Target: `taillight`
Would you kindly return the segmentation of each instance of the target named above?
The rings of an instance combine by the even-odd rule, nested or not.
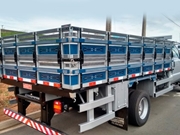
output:
[[[53,105],[54,113],[60,114],[62,111],[62,103],[60,101],[56,100],[55,100]]]
[[[15,95],[16,101],[18,101],[18,97],[16,96]]]

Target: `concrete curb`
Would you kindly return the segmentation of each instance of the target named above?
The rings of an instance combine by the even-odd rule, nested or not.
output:
[[[0,131],[4,130],[8,128],[10,128],[14,126],[16,126],[20,124],[22,124],[16,120],[13,119],[13,118],[2,122],[0,122]],[[37,119],[40,118],[40,111],[36,111],[38,112],[34,112],[26,115],[28,116],[26,117],[29,117],[33,119]]]

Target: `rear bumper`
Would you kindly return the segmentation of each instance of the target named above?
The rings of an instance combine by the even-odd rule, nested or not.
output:
[[[63,132],[53,128],[47,125],[43,124],[40,122],[32,119],[28,117],[14,111],[6,108],[4,108],[4,114],[24,124],[38,131],[47,135],[67,135],[67,134]]]

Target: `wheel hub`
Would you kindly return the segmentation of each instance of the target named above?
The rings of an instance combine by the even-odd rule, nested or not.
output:
[[[139,115],[141,119],[143,119],[147,116],[148,110],[148,100],[144,97],[140,100],[139,105]]]

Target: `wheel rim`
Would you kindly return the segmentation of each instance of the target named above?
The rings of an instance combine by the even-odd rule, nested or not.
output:
[[[144,97],[140,100],[139,105],[139,116],[142,120],[143,119],[147,116],[148,110],[148,106],[149,106],[147,98]]]

